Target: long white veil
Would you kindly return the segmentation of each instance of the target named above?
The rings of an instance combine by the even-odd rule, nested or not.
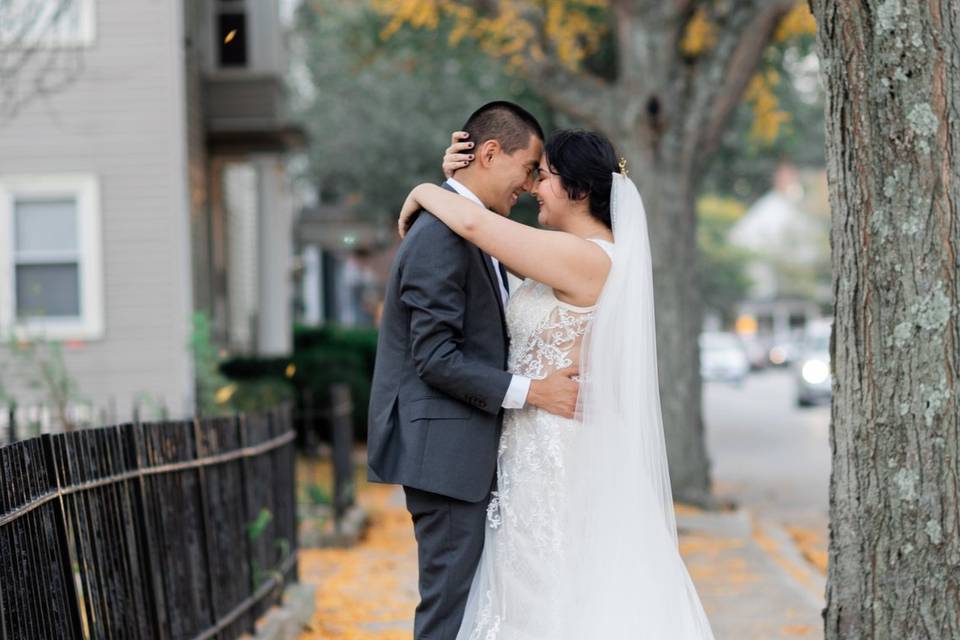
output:
[[[581,394],[578,410],[583,422],[575,434],[565,476],[569,511],[564,530],[565,563],[561,569],[562,609],[558,611],[566,639],[625,638],[700,640],[713,638],[709,624],[679,552],[659,399],[651,254],[644,206],[635,184],[623,174],[614,172],[611,203],[615,248],[610,273],[599,299],[592,325],[585,337],[581,357]]]

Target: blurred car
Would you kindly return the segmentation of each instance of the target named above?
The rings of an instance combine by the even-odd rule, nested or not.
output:
[[[764,346],[763,342],[754,335],[739,335],[740,342],[748,361],[751,370],[757,371],[763,369],[769,365],[768,353],[768,349]]]
[[[777,367],[787,367],[796,361],[801,355],[803,349],[802,344],[794,338],[787,336],[781,336],[774,339],[768,351],[767,357],[770,365]]]
[[[701,334],[699,338],[700,354],[700,372],[703,380],[732,382],[741,383],[749,371],[750,365],[743,348],[736,334],[725,332],[706,332]]]
[[[797,361],[796,372],[797,406],[811,406],[821,402],[829,401],[832,396],[832,380],[829,348],[830,334],[830,323],[812,323],[807,329],[802,345],[801,354]]]

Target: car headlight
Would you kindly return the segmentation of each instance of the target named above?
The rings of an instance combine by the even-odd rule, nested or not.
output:
[[[818,360],[809,360],[802,366],[801,374],[804,380],[810,384],[820,384],[827,380],[830,374],[829,367],[825,362]]]

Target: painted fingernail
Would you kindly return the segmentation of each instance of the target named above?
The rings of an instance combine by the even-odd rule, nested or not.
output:
[[[470,160],[474,159],[474,155],[472,154],[471,153],[468,157],[469,161]]]
[[[474,143],[470,142],[467,143],[468,147],[468,148],[472,148],[474,145]]]

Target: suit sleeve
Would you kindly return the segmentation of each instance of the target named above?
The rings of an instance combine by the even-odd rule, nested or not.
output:
[[[467,357],[462,353],[464,316],[466,305],[465,289],[469,263],[468,244],[431,216],[425,216],[418,224],[424,226],[416,236],[407,238],[411,243],[400,274],[400,299],[410,312],[411,351],[418,375],[427,384],[449,395],[489,413],[498,413],[511,381],[511,375],[503,370]]]

